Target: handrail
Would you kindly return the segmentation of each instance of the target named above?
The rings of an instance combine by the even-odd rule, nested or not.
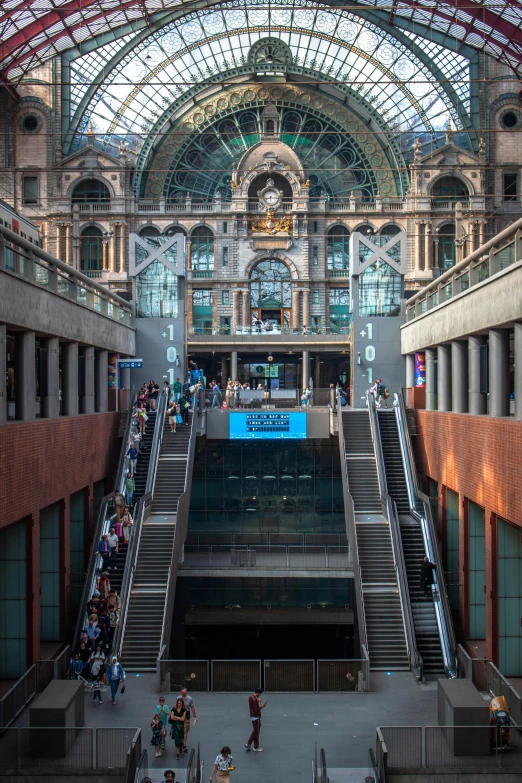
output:
[[[159,456],[164,430],[166,410],[169,396],[165,390],[162,389],[158,403],[153,437],[146,485],[145,489],[145,493],[153,494],[155,483]]]
[[[79,640],[82,629],[86,626],[87,616],[87,603],[92,596],[96,585],[96,566],[98,557],[97,548],[103,534],[108,533],[110,529],[110,524],[114,515],[108,513],[109,505],[114,499],[114,492],[111,492],[102,499],[92,540],[89,557],[89,563],[84,583],[72,647],[74,651]],[[115,486],[123,493],[126,472],[130,463],[126,455],[128,448],[128,441],[133,428],[134,422],[132,413],[133,409],[134,387],[131,393],[125,428],[116,477]]]
[[[362,577],[358,552],[357,539],[355,523],[355,511],[353,498],[349,490],[349,481],[346,457],[346,452],[342,420],[343,412],[339,406],[338,411],[339,420],[338,425],[338,434],[342,477],[346,527],[348,541],[352,551],[355,590],[357,613],[357,624],[360,647],[370,652],[368,647],[363,594]]]
[[[408,494],[410,501],[410,514],[420,522],[426,554],[436,566],[434,577],[435,581],[434,604],[442,651],[445,671],[448,678],[453,678],[457,676],[458,667],[457,658],[457,647],[450,606],[445,583],[443,566],[437,542],[437,538],[430,505],[428,497],[418,489],[418,483],[412,446],[406,420],[406,412],[404,403],[403,390],[401,389],[395,409],[395,414],[397,418],[403,460],[406,470],[407,483],[411,484]],[[422,514],[417,507],[417,499],[421,501],[422,507]]]
[[[404,630],[407,643],[410,666],[417,680],[423,680],[423,659],[417,647],[415,628],[412,612],[408,581],[396,504],[388,493],[387,486],[386,472],[377,412],[373,395],[367,394],[370,424],[378,475],[383,515],[388,519],[391,540],[395,571],[399,593]]]
[[[174,537],[165,604],[160,650],[164,647],[169,648],[175,593],[175,586],[179,553],[186,538],[190,501],[193,463],[196,443],[198,412],[197,403],[193,409],[186,466],[184,490],[178,499]]]

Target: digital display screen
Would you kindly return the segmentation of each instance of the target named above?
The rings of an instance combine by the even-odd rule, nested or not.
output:
[[[230,439],[301,439],[306,438],[306,413],[302,412],[291,413],[231,412],[230,417]]]

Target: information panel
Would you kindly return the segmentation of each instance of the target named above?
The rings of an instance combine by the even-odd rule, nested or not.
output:
[[[302,412],[290,413],[230,412],[230,439],[306,439],[306,413]]]

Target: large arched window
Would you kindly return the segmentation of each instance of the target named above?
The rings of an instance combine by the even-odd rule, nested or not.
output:
[[[254,325],[264,324],[265,328],[276,333],[289,330],[291,326],[291,306],[292,302],[291,283],[291,274],[289,268],[281,261],[269,259],[260,262],[254,268],[251,274],[251,318]]]
[[[81,267],[82,271],[99,271],[103,269],[103,235],[101,230],[94,226],[88,226],[81,231],[80,257]]]
[[[401,275],[381,259],[378,259],[359,276],[359,315],[363,317],[396,316],[400,314],[400,301],[402,292]]]
[[[109,190],[105,184],[99,180],[95,179],[84,179],[74,189],[71,197],[72,203],[110,203],[110,194]]]
[[[432,193],[433,201],[436,205],[445,202],[450,202],[454,203],[458,201],[467,201],[469,198],[469,191],[465,184],[459,179],[455,177],[443,177],[433,184]]]
[[[350,262],[349,244],[350,232],[346,227],[337,225],[330,229],[328,233],[327,244],[327,266],[329,270],[348,270]]]
[[[202,226],[195,229],[191,236],[191,266],[192,270],[206,270],[210,271],[214,269],[214,236],[209,228]]]
[[[159,229],[153,226],[145,226],[139,230],[139,236],[142,238],[155,238],[160,236],[160,232]]]
[[[437,232],[439,240],[438,243],[438,261],[440,269],[448,269],[455,265],[455,225],[451,223],[442,226]]]

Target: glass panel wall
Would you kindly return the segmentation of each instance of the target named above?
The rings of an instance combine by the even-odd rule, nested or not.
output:
[[[52,641],[60,639],[60,545],[59,539],[60,517],[60,505],[57,503],[44,509],[40,513],[40,635],[41,641]]]
[[[388,316],[399,316],[402,284],[401,275],[381,259],[378,259],[359,275],[359,315],[365,317]]]
[[[86,499],[85,490],[82,490],[70,496],[70,609],[71,613],[75,614],[79,606],[85,577],[85,503]]]
[[[162,317],[176,318],[178,314],[178,279],[176,275],[159,261],[154,261],[136,276],[136,311],[138,317]]]
[[[27,576],[26,561],[26,522],[22,521],[4,528],[0,530],[0,679],[15,679],[21,676],[26,669],[26,580]]]
[[[449,599],[452,610],[458,611],[459,607],[459,497],[457,493],[447,489],[446,500],[446,580]]]
[[[307,606],[316,607],[343,607],[352,605],[352,579],[332,578],[272,578],[268,579],[256,578],[241,579],[237,578],[212,578],[203,579],[195,578],[188,578],[188,604],[194,607],[226,607],[231,606],[245,608],[265,607],[269,605],[274,608],[301,607]]]
[[[468,505],[469,565],[469,639],[485,639],[486,635],[485,578],[485,520],[484,509],[469,500]]]
[[[501,672],[508,676],[522,676],[522,625],[520,621],[522,614],[522,546],[520,529],[499,518],[498,523],[498,632],[499,648],[498,665]]]

